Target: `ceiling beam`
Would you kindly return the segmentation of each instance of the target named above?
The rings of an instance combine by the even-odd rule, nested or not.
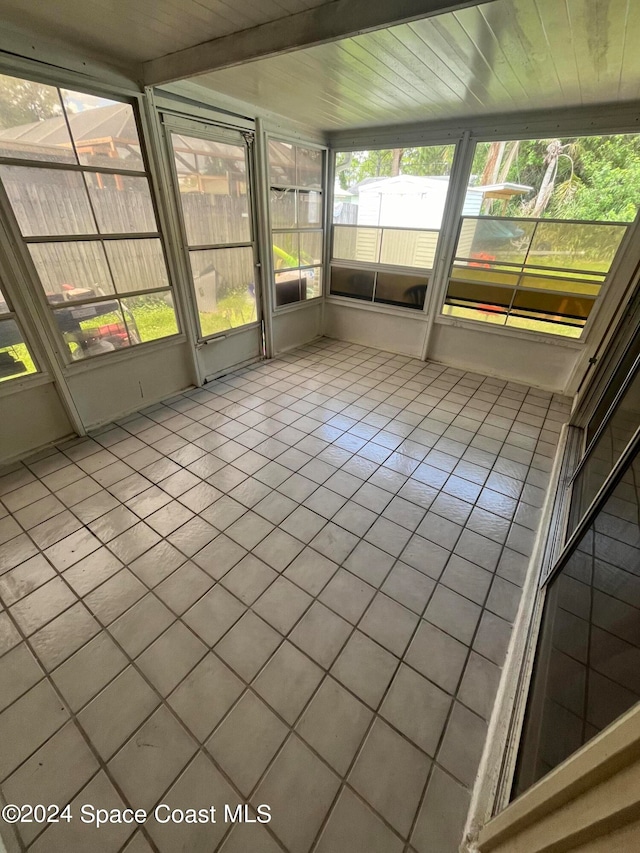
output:
[[[345,38],[407,22],[486,3],[495,0],[334,0],[323,5],[218,38],[148,61],[143,65],[144,83],[149,86],[159,85],[238,65],[252,60],[264,58]]]

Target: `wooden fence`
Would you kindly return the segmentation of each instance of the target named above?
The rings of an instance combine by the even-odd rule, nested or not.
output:
[[[159,239],[105,241],[109,265],[105,261],[100,245],[86,242],[45,242],[31,245],[32,254],[46,293],[62,293],[64,284],[94,290],[96,295],[113,293],[109,264],[112,270],[118,292],[123,293],[162,287],[169,283]],[[3,182],[22,232],[27,237],[75,236],[96,234],[96,228],[83,177],[80,173],[55,170],[37,170],[18,167],[5,167],[1,170]],[[94,176],[90,178],[90,196],[101,234],[156,232],[158,228],[146,179],[121,175],[101,177],[114,185],[98,187]],[[251,241],[251,234],[246,198],[204,193],[183,193],[180,198],[189,245],[220,244]],[[217,298],[246,288],[253,280],[253,266],[247,270],[247,250],[231,250],[203,253],[197,266],[216,273],[206,277],[206,287],[218,290]]]

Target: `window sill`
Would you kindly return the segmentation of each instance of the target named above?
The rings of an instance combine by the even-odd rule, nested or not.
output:
[[[11,379],[4,380],[0,385],[0,398],[5,397],[40,386],[55,383],[50,375],[46,373],[33,373],[23,377],[17,376]]]
[[[585,344],[585,339],[577,339],[565,338],[559,335],[554,335],[522,329],[517,329],[468,319],[451,317],[439,314],[434,319],[435,324],[468,329],[504,337],[511,337],[521,339],[525,338],[530,340],[555,346],[578,350],[582,349]]]
[[[245,332],[257,329],[260,327],[260,321],[255,321],[245,325],[218,332],[214,334],[198,339],[196,343],[196,349],[199,349],[210,344],[212,344]]]
[[[128,347],[115,352],[94,356],[80,361],[68,363],[63,369],[64,374],[70,377],[85,372],[94,370],[111,365],[136,359],[144,354],[152,353],[165,348],[186,344],[188,338],[183,334],[178,334],[159,340]]]
[[[309,306],[321,304],[322,300],[322,296],[312,298],[291,303],[274,308],[273,312],[273,316],[277,316],[283,314],[302,309]]]
[[[634,788],[638,774],[638,756],[640,752],[640,709],[636,706],[629,710],[514,801],[485,825],[479,833],[478,848],[483,853],[502,853],[515,847],[534,851],[551,849],[547,846],[551,841],[565,849],[563,843],[579,834],[591,840],[603,836],[613,826],[620,827],[631,821],[631,808],[638,803]]]

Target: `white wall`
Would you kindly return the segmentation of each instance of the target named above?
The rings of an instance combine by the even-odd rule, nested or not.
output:
[[[52,381],[45,381],[41,383],[28,382],[23,385],[13,385],[0,393],[0,464],[23,457],[30,452],[68,436],[74,431]]]
[[[322,300],[316,300],[298,305],[293,309],[274,314],[272,319],[274,355],[281,353],[309,342],[322,334]]]
[[[147,406],[178,393],[193,384],[193,372],[186,342],[172,343],[167,342],[159,346],[135,351],[127,351],[125,359],[114,355],[97,360],[83,370],[68,375],[67,382],[85,428],[90,429]]]
[[[325,312],[323,328],[326,336],[413,357],[420,358],[426,329],[426,318],[422,311],[395,313],[387,312],[382,309],[358,304],[355,300],[350,304],[328,300],[325,305]]]
[[[561,393],[565,392],[574,366],[581,352],[581,346],[555,342],[552,338],[533,338],[520,333],[515,335],[501,334],[492,329],[478,329],[435,322],[431,335],[428,355],[429,359],[455,367]]]
[[[447,365],[561,393],[567,393],[571,374],[582,350],[581,345],[556,341],[551,338],[537,338],[519,333],[515,334],[501,333],[492,328],[479,329],[435,321],[430,336],[428,358]],[[353,304],[330,299],[326,302],[323,332],[326,336],[421,359],[427,327],[427,317],[421,312],[388,312],[378,307],[364,306],[353,300]]]

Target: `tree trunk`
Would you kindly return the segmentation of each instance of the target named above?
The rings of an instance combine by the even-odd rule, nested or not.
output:
[[[394,177],[400,175],[402,157],[404,153],[404,149],[393,149],[392,152],[391,177]]]
[[[506,142],[491,142],[486,163],[481,179],[481,185],[489,185],[497,182],[500,168],[506,145]]]
[[[498,183],[503,183],[507,181],[509,172],[518,153],[520,142],[516,140],[512,144],[506,159],[499,172],[497,180]]]
[[[532,212],[532,217],[540,217],[546,208],[553,192],[557,173],[558,161],[560,155],[563,147],[559,140],[552,140],[548,146],[545,161],[547,168],[542,181]]]
[[[497,182],[501,163],[504,155],[506,144],[505,142],[492,142],[490,145],[486,163],[482,175],[480,182],[482,186],[494,184]],[[486,215],[490,215],[492,210],[493,199],[484,199],[482,206],[482,212]]]

